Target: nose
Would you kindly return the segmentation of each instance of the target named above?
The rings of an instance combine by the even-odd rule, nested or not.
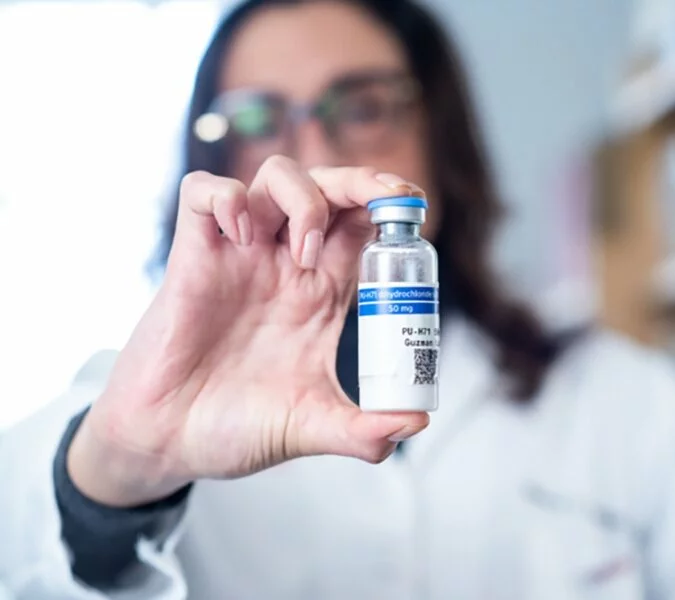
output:
[[[295,137],[295,159],[303,169],[310,169],[317,166],[345,166],[339,153],[330,142],[325,131],[320,122],[315,119],[308,119],[300,123],[296,126]]]

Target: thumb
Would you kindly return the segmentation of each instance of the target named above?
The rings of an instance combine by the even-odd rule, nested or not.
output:
[[[380,463],[391,454],[398,443],[415,435],[429,425],[429,414],[422,412],[398,413],[376,413],[364,412],[348,399],[331,408],[325,419],[321,419],[319,426],[305,431],[309,434],[306,440],[308,454],[332,454],[357,458],[372,463]]]

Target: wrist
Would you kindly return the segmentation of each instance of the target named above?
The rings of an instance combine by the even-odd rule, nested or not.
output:
[[[117,508],[126,508],[144,505],[166,498],[190,482],[188,479],[172,475],[165,466],[166,461],[157,456],[150,456],[119,446],[98,433],[93,423],[94,418],[91,411],[85,417],[73,438],[67,452],[66,463],[68,474],[74,486],[86,497],[100,504]]]

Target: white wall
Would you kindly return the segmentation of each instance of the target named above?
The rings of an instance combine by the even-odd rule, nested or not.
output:
[[[497,248],[498,261],[528,287],[538,288],[549,283],[548,277],[555,259],[548,243],[561,237],[554,231],[560,224],[552,217],[556,179],[560,177],[564,164],[589,145],[603,131],[610,96],[617,83],[621,62],[625,57],[633,0],[434,0],[427,1],[452,26],[467,59],[504,196],[514,213]]]
[[[134,0],[78,1],[42,1],[0,3],[0,229],[0,430],[36,410],[66,388],[77,369],[98,348],[121,348],[151,295],[142,269],[155,241],[159,200],[175,173],[179,134],[196,67],[218,13],[212,0],[173,0],[155,8]]]

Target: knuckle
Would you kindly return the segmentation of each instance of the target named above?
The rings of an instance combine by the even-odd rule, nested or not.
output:
[[[308,174],[313,178],[324,176],[326,174],[335,169],[335,167],[330,167],[323,165],[319,165],[312,167],[308,170]]]
[[[204,171],[194,171],[185,175],[182,179],[180,185],[180,197],[184,200],[195,199],[199,196],[203,196],[207,195],[211,196],[214,202],[230,204],[236,203],[241,197],[245,196],[247,189],[243,183],[235,179],[220,177]]]
[[[390,455],[393,450],[389,444],[379,444],[369,447],[365,454],[365,460],[369,463],[375,465],[380,464],[386,460]]]
[[[302,222],[311,222],[315,220],[321,219],[326,215],[328,210],[326,204],[317,201],[313,202],[310,197],[307,202],[303,202],[298,206],[295,217]]]
[[[378,171],[375,167],[369,166],[362,166],[356,168],[356,176],[364,180],[368,180],[373,179],[377,175]]]
[[[182,178],[180,186],[181,195],[189,193],[197,187],[203,184],[210,176],[206,171],[194,171],[187,174]]]
[[[247,192],[247,188],[244,183],[238,180],[234,179],[223,179],[223,190],[225,198],[233,202],[234,202],[244,197]]]
[[[297,166],[295,161],[288,157],[280,154],[275,154],[266,159],[261,167],[261,170],[282,171],[294,170]]]

